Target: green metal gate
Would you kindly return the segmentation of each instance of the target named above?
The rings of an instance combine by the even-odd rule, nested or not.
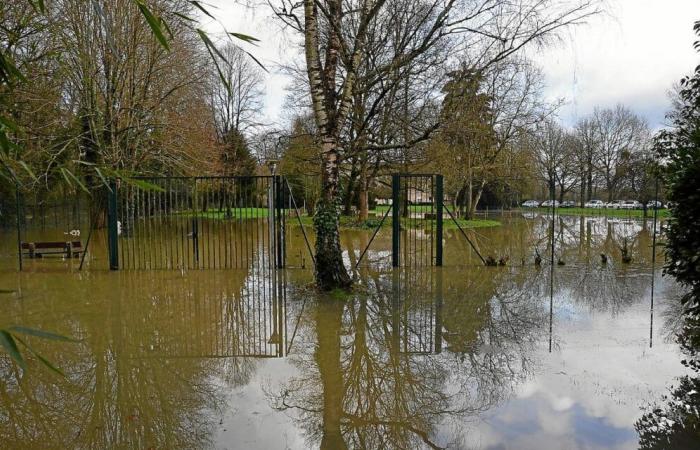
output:
[[[442,266],[443,260],[443,207],[444,201],[443,176],[434,174],[393,174],[392,182],[392,267],[403,267]]]
[[[216,269],[260,267],[285,267],[285,192],[282,176],[255,176],[233,177],[213,176],[209,177],[142,177],[131,179],[128,184],[117,179],[112,183],[108,207],[110,269]]]

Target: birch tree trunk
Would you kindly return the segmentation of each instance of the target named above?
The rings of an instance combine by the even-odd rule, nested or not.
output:
[[[314,217],[314,227],[316,234],[316,266],[315,271],[317,284],[323,289],[329,289],[346,287],[351,284],[351,280],[343,263],[339,232],[339,166],[337,142],[329,137],[324,139],[322,147],[323,151],[322,184],[322,192],[321,197],[317,205]]]

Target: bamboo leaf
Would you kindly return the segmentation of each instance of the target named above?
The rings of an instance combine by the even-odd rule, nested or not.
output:
[[[214,16],[203,6],[202,6],[200,2],[195,0],[190,0],[190,3],[193,5],[205,14],[211,18],[215,20],[216,20]]]
[[[177,12],[173,12],[174,15],[182,19],[191,23],[195,23],[196,21],[196,20],[184,14]]]
[[[144,180],[132,178],[124,178],[123,180],[127,183],[135,186],[141,189],[145,190],[161,192],[165,192],[165,189],[155,184],[148,182]]]
[[[18,162],[21,167],[29,174],[33,181],[37,181],[38,179],[31,169],[24,161],[21,160]]]
[[[20,338],[16,337],[17,341],[18,341],[32,354],[41,362],[48,368],[63,377],[66,375],[60,369],[56,367],[49,361],[37,352],[30,346]]]
[[[74,342],[78,342],[80,341],[59,334],[37,329],[21,326],[13,326],[7,329],[14,333],[19,333],[56,341]]]
[[[71,187],[73,185],[71,181],[71,179],[85,192],[89,194],[90,194],[90,192],[87,188],[72,172],[65,168],[60,168],[60,170],[64,178],[68,183]]]
[[[196,30],[198,34],[208,49],[212,50],[222,60],[228,64],[228,61],[225,56],[221,53],[214,43],[212,42],[207,33],[202,30],[198,28]]]
[[[148,7],[142,0],[135,0],[136,3],[139,9],[146,20],[153,33],[163,48],[169,51],[170,47],[165,36],[163,32],[163,21],[155,16]]]
[[[95,172],[97,173],[101,180],[104,186],[111,192],[113,192],[111,187],[108,181],[104,175],[103,176],[102,172],[99,167],[95,167]]]
[[[256,42],[260,42],[260,40],[252,36],[247,35],[242,33],[230,32],[229,34],[234,37],[240,40],[253,44]]]
[[[15,341],[11,334],[5,330],[0,330],[0,344],[15,362],[25,371],[27,367],[25,361],[20,353]]]
[[[197,29],[197,31],[205,45],[206,48],[214,64],[220,79],[229,94],[231,93],[232,89],[230,84],[224,75],[218,62],[214,52],[220,56],[224,61],[228,62],[214,45],[209,38],[206,33],[201,30]]]
[[[250,57],[266,72],[268,72],[268,71],[262,63],[254,56],[249,52],[244,50],[245,53]]]

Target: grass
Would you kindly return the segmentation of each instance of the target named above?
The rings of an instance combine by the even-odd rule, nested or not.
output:
[[[216,208],[201,212],[182,213],[189,217],[198,217],[207,219],[224,220],[240,219],[245,220],[264,218],[269,217],[267,208],[247,207],[249,208],[231,208],[228,217],[226,211],[220,211]],[[387,206],[382,210],[374,211],[376,216],[361,222],[354,216],[340,216],[340,227],[346,229],[373,229],[378,226],[383,215],[389,207]],[[500,226],[500,222],[495,220],[481,219],[465,220],[458,217],[457,222],[461,228],[482,228]],[[402,228],[426,228],[435,227],[435,220],[429,220],[418,218],[408,218],[402,220]],[[446,213],[442,224],[445,230],[458,229],[457,225]],[[430,205],[412,205],[410,209],[413,212],[430,212]],[[309,227],[313,227],[313,217],[302,214],[301,219],[302,224]],[[292,214],[287,216],[287,222],[293,225],[298,224],[295,213],[291,210],[286,210]],[[386,217],[382,227],[390,227],[392,222],[390,217]]]
[[[355,216],[340,216],[340,227],[344,229],[373,229],[377,227],[381,221],[381,217],[371,218],[365,221],[359,222]],[[460,227],[465,228],[483,228],[501,226],[500,222],[495,220],[479,219],[468,220],[462,219],[456,219]],[[406,219],[402,221],[402,228],[426,228],[435,227],[435,220],[413,219]],[[443,230],[458,229],[454,221],[446,217],[443,222]],[[302,216],[301,221],[304,226],[313,227],[313,218],[309,216]],[[382,225],[383,228],[391,227],[391,218],[387,217]],[[299,224],[295,216],[287,219],[290,224],[294,225]]]
[[[190,212],[182,213],[182,215],[192,217],[196,216],[202,218],[222,220],[229,219],[249,219],[264,218],[268,217],[268,208],[262,208],[252,207],[238,208],[234,207],[230,209],[230,215],[227,216],[227,210],[218,211],[220,210],[217,208],[209,209],[203,212]]]
[[[616,209],[594,208],[556,208],[556,213],[560,215],[579,216],[602,216],[609,217],[632,218],[643,218],[643,210],[624,210]],[[521,208],[521,211],[532,211],[542,213],[544,214],[550,212],[551,214],[551,208]],[[659,209],[657,218],[665,218],[670,216],[668,209]],[[647,218],[653,218],[653,210],[649,209],[647,212]]]
[[[431,212],[436,210],[435,206],[428,204],[424,205],[409,205],[409,212]],[[387,210],[391,208],[391,205],[377,205],[375,209],[369,211],[378,214],[384,214]]]

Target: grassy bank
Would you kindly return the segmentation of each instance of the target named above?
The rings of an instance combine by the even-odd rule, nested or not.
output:
[[[556,208],[555,210],[558,215],[567,216],[593,216],[608,217],[631,218],[643,218],[643,210],[627,210],[598,208]],[[544,214],[551,213],[551,208],[521,208],[521,211],[526,212],[536,212]],[[664,218],[669,217],[669,211],[666,209],[660,209],[658,212],[658,218]],[[647,218],[653,218],[653,210],[649,209],[647,212]]]

